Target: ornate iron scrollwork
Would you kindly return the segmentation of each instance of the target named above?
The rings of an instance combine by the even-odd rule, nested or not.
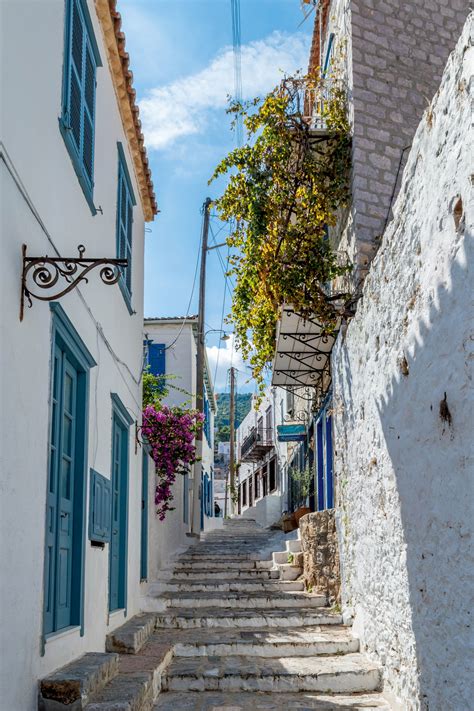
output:
[[[33,304],[32,299],[47,301],[57,300],[74,289],[82,281],[88,282],[87,274],[97,267],[101,267],[99,275],[103,283],[107,285],[112,285],[118,282],[123,271],[128,265],[128,259],[112,259],[108,258],[90,259],[84,257],[85,251],[84,245],[78,245],[79,257],[73,258],[51,257],[27,257],[27,246],[23,244],[22,251],[23,261],[21,289],[20,321],[23,321],[25,297],[28,302],[29,309]],[[32,291],[35,287],[50,291],[44,295]],[[61,289],[64,280],[68,284]],[[28,286],[29,279],[33,286]]]

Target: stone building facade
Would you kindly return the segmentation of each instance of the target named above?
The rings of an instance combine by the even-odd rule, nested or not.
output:
[[[322,0],[316,15],[309,70],[319,67],[341,78],[347,84],[353,130],[351,193],[351,206],[341,223],[345,229],[343,235],[334,235],[341,251],[346,252],[355,266],[354,285],[358,289],[377,250],[382,235],[391,217],[391,207],[398,191],[402,171],[420,118],[439,85],[443,69],[465,22],[469,9],[468,0],[385,0]]]
[[[470,708],[474,691],[473,678],[469,671],[472,598],[472,473],[474,469],[472,366],[473,359],[472,310],[474,204],[472,191],[474,47],[472,42],[473,18],[471,14],[447,64],[442,81],[413,138],[392,218],[366,279],[356,315],[338,341],[332,357],[334,401],[334,446],[342,583],[342,606],[346,617],[354,617],[355,628],[370,655],[384,664],[385,686],[398,699],[404,711],[429,710],[457,711]],[[448,18],[456,3],[438,7],[438,16]],[[377,182],[370,193],[383,199],[384,191],[376,192]],[[366,123],[364,140],[370,140]]]

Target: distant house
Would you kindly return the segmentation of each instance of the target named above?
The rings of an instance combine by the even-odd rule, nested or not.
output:
[[[2,409],[0,430],[2,509],[0,520],[2,542],[2,633],[10,651],[2,656],[2,708],[18,711],[37,709],[37,679],[87,651],[104,649],[106,634],[139,611],[140,588],[142,455],[135,447],[135,432],[141,421],[144,227],[157,211],[119,15],[107,0],[68,0],[50,3],[1,3],[2,55],[2,95],[1,191],[2,195],[1,366]],[[19,321],[23,244],[25,258],[58,258],[63,274],[49,261],[40,272],[29,271],[23,290],[23,321]],[[81,256],[86,259],[123,259],[127,265],[101,274],[105,262],[94,268],[76,285],[74,281],[90,265],[72,262]],[[105,283],[118,274],[118,284]]]
[[[166,381],[169,392],[163,403],[170,406],[185,404],[196,408],[197,316],[181,317],[145,318],[144,324],[145,363],[153,374],[168,376]],[[149,527],[150,542],[149,547],[149,567],[148,580],[153,581],[162,567],[179,547],[190,544],[186,534],[190,531],[192,510],[192,478],[194,471],[188,475],[178,477],[174,486],[174,502],[175,510],[167,514],[165,522],[159,522],[154,514],[150,514]],[[200,527],[205,530],[211,524],[214,517],[214,417],[217,409],[209,367],[206,358],[205,365],[205,377],[203,442],[200,511],[201,518]],[[149,501],[154,502],[154,484],[153,477],[149,478]]]
[[[278,427],[284,423],[286,412],[286,392],[280,388],[268,387],[261,404],[257,407],[254,400],[250,411],[236,430],[236,453],[238,468],[237,514],[254,519],[260,524],[266,526],[275,523],[287,508],[286,472],[287,464],[287,444],[278,441]]]

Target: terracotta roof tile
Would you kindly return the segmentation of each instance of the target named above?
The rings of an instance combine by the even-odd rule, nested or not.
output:
[[[136,103],[136,92],[133,86],[133,73],[130,68],[130,61],[129,54],[126,50],[126,42],[125,35],[121,28],[122,24],[121,14],[117,9],[117,0],[95,0],[97,12],[102,25],[105,41],[109,54],[109,62],[126,134],[129,141],[134,160],[146,220],[152,220],[154,215],[158,213],[158,209],[142,129],[142,125],[139,116],[139,108]],[[124,103],[128,103],[128,116],[124,115]]]

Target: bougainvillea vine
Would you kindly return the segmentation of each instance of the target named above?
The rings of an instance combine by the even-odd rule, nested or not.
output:
[[[143,378],[143,399],[142,434],[155,464],[157,480],[155,495],[156,512],[160,520],[164,520],[168,511],[174,510],[172,488],[177,475],[187,474],[190,465],[194,464],[196,460],[195,436],[202,425],[204,418],[202,413],[185,405],[170,407],[163,405],[162,400],[168,392],[169,383],[161,376],[155,376],[146,371]]]

